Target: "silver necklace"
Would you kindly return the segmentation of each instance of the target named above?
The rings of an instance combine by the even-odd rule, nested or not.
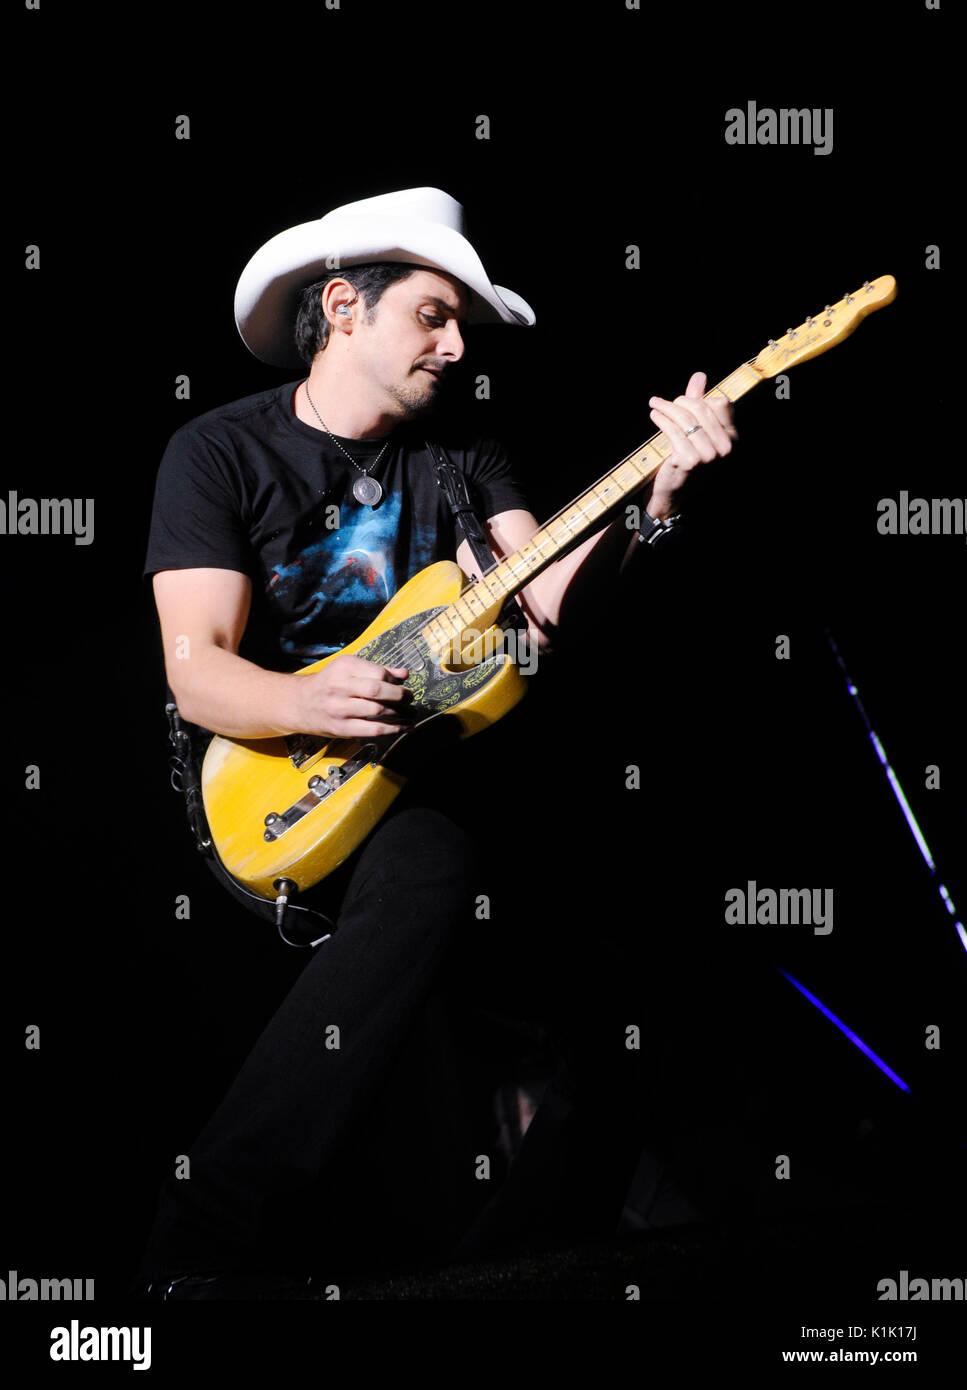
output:
[[[311,400],[307,381],[303,383],[308,401],[322,427],[336,446],[361,474],[353,484],[353,495],[360,504],[375,507],[383,497],[383,490],[378,481],[368,475],[368,471],[358,464],[331,433]],[[379,454],[369,467],[373,469],[378,465],[389,443],[388,438]]]

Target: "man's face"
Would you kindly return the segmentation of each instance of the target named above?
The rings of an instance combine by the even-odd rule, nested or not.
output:
[[[430,408],[438,395],[443,377],[463,355],[465,348],[460,329],[465,323],[468,301],[467,288],[453,276],[432,270],[420,270],[386,289],[375,307],[372,323],[367,308],[360,318],[354,345],[355,366],[408,418]]]

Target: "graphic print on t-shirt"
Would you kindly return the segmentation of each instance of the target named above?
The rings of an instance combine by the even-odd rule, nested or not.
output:
[[[312,661],[334,653],[356,638],[386,604],[399,587],[394,567],[394,546],[399,528],[401,501],[399,494],[388,496],[378,510],[365,506],[342,506],[339,528],[302,550],[292,563],[275,566],[267,588],[269,600],[280,599],[288,611],[300,615],[288,623],[288,631],[282,636],[282,650]],[[327,631],[340,639],[329,643],[313,641],[313,626],[324,612]],[[416,550],[430,554],[431,538],[429,532],[415,536]]]

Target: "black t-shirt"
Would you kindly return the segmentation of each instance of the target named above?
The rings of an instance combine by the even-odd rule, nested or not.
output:
[[[504,447],[480,436],[461,439],[434,429],[433,421],[403,423],[393,431],[378,465],[371,467],[387,440],[339,439],[347,453],[380,483],[384,494],[376,508],[357,503],[351,487],[361,474],[323,431],[310,427],[295,416],[292,401],[297,382],[291,382],[212,410],[180,428],[169,441],[158,476],[144,575],[167,569],[212,567],[244,572],[253,580],[252,609],[241,652],[269,669],[292,670],[337,651],[356,638],[407,579],[434,561],[454,558],[460,538],[425,441],[440,445],[466,477],[477,514],[483,518],[530,504],[512,475]]]

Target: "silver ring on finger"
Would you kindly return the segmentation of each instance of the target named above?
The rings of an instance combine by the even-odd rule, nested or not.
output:
[[[684,431],[685,438],[700,430],[704,430],[704,427],[698,424],[696,424],[689,428]]]

